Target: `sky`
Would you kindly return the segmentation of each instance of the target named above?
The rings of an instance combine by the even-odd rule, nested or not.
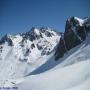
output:
[[[39,27],[37,28],[44,27],[50,27],[56,29],[57,31],[64,32],[65,24],[66,19],[72,16],[76,16],[82,18],[88,16],[90,16],[90,0],[0,0],[0,36],[2,36],[6,34],[6,33],[11,34],[15,34],[28,31],[29,30],[31,29],[29,28],[35,27]]]

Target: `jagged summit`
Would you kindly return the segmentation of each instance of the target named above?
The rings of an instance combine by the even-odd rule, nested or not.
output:
[[[73,22],[75,25],[75,23],[80,26],[82,26],[87,23],[87,24],[90,23],[90,17],[79,18],[75,16],[73,16],[67,19],[68,22]]]
[[[49,37],[55,36],[56,34],[60,35],[60,33],[55,31],[55,30],[47,27],[43,27],[39,28],[32,27],[31,30],[25,33],[19,34],[22,36],[24,36],[22,37],[30,40],[33,41],[33,40],[43,38],[44,36]]]
[[[33,41],[38,39],[43,38],[46,36],[46,37],[50,37],[58,35],[59,36],[62,34],[58,32],[53,29],[47,27],[35,28],[37,27],[32,27],[29,31],[22,33],[16,34],[18,35],[13,35],[7,34],[0,39],[0,44],[2,44],[6,42],[10,43],[13,42],[13,39],[16,39],[18,36],[18,38],[22,38],[23,42],[25,40],[28,40]],[[13,43],[11,44],[7,44],[9,45],[13,45]],[[9,42],[10,40],[11,42]]]
[[[77,17],[69,17],[71,18],[67,19],[65,27],[65,31],[63,36],[64,37],[60,38],[60,41],[56,51],[55,56],[56,60],[59,59],[59,58],[64,56],[64,53],[68,51],[81,43],[85,40],[88,34],[89,32],[90,34],[90,18],[89,17],[84,19],[81,19]]]
[[[10,77],[15,78],[22,77],[28,75],[36,69],[43,65],[44,65],[46,71],[47,67],[46,63],[47,64],[48,63],[51,65],[48,65],[49,67],[50,68],[54,66],[57,62],[55,61],[64,56],[64,54],[73,48],[80,44],[84,41],[85,41],[87,37],[89,32],[90,32],[90,18],[78,19],[80,18],[74,17],[69,17],[71,18],[67,19],[65,27],[65,31],[64,33],[58,32],[53,29],[44,27],[38,28],[32,27],[29,31],[15,35],[6,35],[1,38],[0,43],[0,63],[2,63],[1,67],[5,68],[3,70],[2,72],[2,68],[0,68],[1,74],[0,73],[0,78],[2,78],[4,74],[6,78],[7,77]],[[5,67],[9,67],[7,69],[7,71]],[[3,72],[6,71],[8,72]],[[46,68],[45,66],[46,64]]]
[[[48,59],[46,59],[50,57],[49,56],[55,52],[55,48],[57,45],[61,36],[61,34],[57,32],[50,28],[42,28],[38,29],[36,28],[32,28],[30,31],[22,33],[15,35],[7,35],[3,36],[1,40],[0,41],[0,61],[3,62],[4,60],[7,61],[9,61],[4,64],[4,65],[8,66],[8,69],[6,73],[6,76],[9,77],[7,73],[10,73],[11,72],[11,75],[14,77],[19,77],[24,76],[28,74],[34,70],[38,67],[45,63]],[[3,75],[4,73],[1,69],[2,73]],[[13,63],[8,63],[10,62],[15,62]],[[14,76],[13,74],[14,72]],[[10,69],[10,72],[9,71]]]

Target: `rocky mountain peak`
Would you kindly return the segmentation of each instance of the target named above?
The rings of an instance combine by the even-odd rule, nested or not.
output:
[[[90,31],[90,25],[89,18],[83,19],[82,19],[75,17],[70,17],[70,18],[66,20],[65,31],[63,36],[60,40],[59,44],[56,51],[55,56],[56,60],[57,60],[65,55],[63,54],[65,53],[69,50],[73,48],[78,45],[85,40],[87,35]]]
[[[52,29],[50,28],[39,28],[39,29],[34,27],[29,30],[31,31],[29,31],[15,35],[7,35],[3,36],[1,40],[0,39],[0,43],[1,49],[3,46],[3,48],[2,52],[0,54],[3,56],[0,58],[4,58],[3,55],[3,54],[7,54],[6,55],[12,51],[13,56],[11,57],[14,58],[16,57],[16,59],[23,62],[23,61],[26,62],[30,62],[36,60],[41,57],[45,56],[46,55],[50,55],[54,50],[55,52],[55,48],[59,41],[61,34],[60,34]],[[7,50],[3,50],[7,48],[6,47],[10,48],[11,51],[9,52],[8,53],[9,49],[6,51]],[[9,44],[4,44],[7,42]]]

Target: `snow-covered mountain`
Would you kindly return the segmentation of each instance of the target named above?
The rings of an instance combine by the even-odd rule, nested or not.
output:
[[[59,41],[61,35],[60,33],[53,30],[53,29],[48,28],[44,28],[36,29],[38,28],[33,28],[29,31],[24,33],[22,33],[15,35],[7,35],[3,36],[1,40],[0,41],[0,64],[1,62],[0,69],[0,79],[4,74],[4,79],[5,77],[8,78],[10,77],[15,78],[13,77],[18,78],[24,76],[28,74],[37,68],[48,60],[47,58],[50,58],[51,54],[53,54],[55,52],[55,48]]]
[[[48,28],[42,28],[38,29],[33,27],[30,31],[23,33],[22,33],[15,35],[6,35],[1,38],[0,43],[0,86],[3,87],[11,86],[11,89],[13,86],[18,88],[20,90],[90,90],[90,69],[89,71],[90,65],[90,54],[89,56],[90,50],[90,18],[88,17],[81,19],[77,17],[70,17],[66,22],[65,28],[65,32],[63,33],[56,32],[55,30]]]
[[[90,90],[90,69],[89,71],[90,65],[90,39],[89,41],[90,37],[90,34],[89,34],[85,41],[81,44],[69,51],[68,54],[63,57],[64,59],[65,60],[61,63],[60,63],[51,69],[46,72],[40,73],[41,74],[32,75],[25,77],[17,79],[10,79],[2,80],[2,86],[6,87],[11,86],[12,86],[11,88],[15,87],[19,89],[20,90]],[[59,61],[58,59],[57,63]]]
[[[60,39],[60,41],[57,49],[55,55],[55,59],[57,60],[62,57],[63,57],[65,53],[66,53],[71,49],[75,47],[81,43],[85,40],[88,34],[89,32],[90,34],[90,18],[89,17],[82,19],[76,17],[72,17],[68,19],[67,19],[65,27],[65,31],[63,35]]]

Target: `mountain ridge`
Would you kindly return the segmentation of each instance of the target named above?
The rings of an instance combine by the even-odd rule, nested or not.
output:
[[[70,18],[66,20],[65,30],[64,34],[60,39],[59,44],[56,51],[55,56],[55,60],[59,60],[58,59],[63,57],[65,53],[69,51],[71,49],[75,47],[84,41],[85,41],[85,40],[87,36],[89,32],[90,34],[90,18],[81,19],[76,17],[70,17]]]
[[[1,67],[0,69],[1,73],[2,71],[1,78],[3,73],[7,74],[7,77],[21,77],[26,75],[34,70],[38,67],[45,63],[48,59],[50,55],[54,52],[55,52],[55,50],[56,46],[59,41],[60,37],[60,34],[53,30],[49,28],[42,28],[40,29],[32,28],[31,31],[26,32],[24,33],[18,34],[14,36],[10,35],[5,35],[0,41],[0,60],[2,64],[2,68],[4,64],[4,66],[8,66],[8,69],[6,73],[1,70]],[[9,76],[9,75],[9,70],[11,74],[11,76]],[[12,65],[9,65],[10,64]]]
[[[70,50],[79,45],[84,41],[85,41],[87,36],[90,31],[90,18],[80,19],[76,17],[70,17],[70,18],[66,20],[65,31],[64,33],[59,32],[52,30],[54,29],[43,27],[38,29],[38,28],[33,27],[30,31],[18,34],[13,36],[14,35],[6,35],[1,38],[0,43],[0,62],[2,63],[1,67],[8,66],[7,72],[5,72],[1,69],[3,68],[0,69],[1,73],[2,71],[1,78],[3,74],[7,74],[6,75],[5,77],[9,77],[16,78],[22,77],[26,75],[28,75],[32,72],[41,67],[47,62],[49,62],[49,59],[53,57],[53,58],[52,62],[51,59],[49,64],[51,65],[50,68],[55,66],[58,60],[61,62],[62,62],[61,58],[64,57],[65,54],[68,54],[69,50]],[[48,69],[47,67],[43,66],[46,68]],[[4,68],[5,70],[7,69],[5,68]]]

